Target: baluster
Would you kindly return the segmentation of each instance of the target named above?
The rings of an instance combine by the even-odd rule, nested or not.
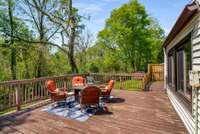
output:
[[[18,84],[19,85],[15,85],[16,98],[16,102],[17,110],[20,110],[20,85]]]
[[[119,84],[120,82],[119,86],[120,84],[120,89],[122,89],[122,78],[123,77],[119,76],[120,78]]]
[[[34,88],[34,82],[32,80],[31,85],[32,88],[31,93],[31,100],[33,100]]]
[[[66,78],[64,78],[64,88],[66,91],[67,87]]]
[[[30,86],[28,82],[27,84],[25,84],[27,88],[26,87],[27,93],[27,100],[29,103],[30,99]]]
[[[24,98],[25,96],[24,101],[26,104],[27,100],[27,94],[26,85],[24,83],[22,86],[24,94]]]

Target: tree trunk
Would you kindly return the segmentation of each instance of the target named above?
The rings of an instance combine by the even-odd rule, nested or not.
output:
[[[10,39],[11,53],[11,61],[10,68],[11,66],[12,79],[15,80],[16,80],[16,49],[14,45],[13,34],[14,33],[13,30],[14,32],[13,19],[12,4],[12,0],[9,0],[8,3],[8,7],[9,21],[11,30],[10,33],[11,34]]]
[[[27,60],[27,51],[25,49],[23,53],[23,58],[25,69],[25,77],[26,79],[30,78],[30,75],[29,70],[30,72]]]
[[[16,74],[16,49],[15,48],[11,48],[11,67],[12,79],[15,80],[17,79]]]
[[[76,64],[74,56],[74,52],[75,38],[75,30],[73,22],[72,21],[72,26],[70,35],[69,40],[69,44],[68,42],[69,46],[69,51],[68,55],[70,64],[71,65],[71,69],[72,73],[78,73],[78,69]]]
[[[75,61],[74,54],[75,39],[76,33],[75,23],[76,23],[75,17],[72,10],[73,10],[72,7],[72,0],[69,1],[70,15],[70,20],[71,18],[70,23],[70,28],[69,43],[68,41],[69,47],[69,51],[68,55],[70,64],[71,65],[71,69],[72,73],[78,73],[78,68]]]
[[[42,61],[44,57],[43,58],[43,54],[41,50],[40,51],[39,49],[38,60],[36,64],[37,69],[36,74],[36,78],[39,78],[43,76],[42,73],[42,65],[43,65]]]
[[[36,78],[37,77],[38,78],[43,76],[44,75],[43,71],[44,72],[43,68],[44,64],[44,54],[43,52],[44,44],[40,43],[39,49],[38,53],[39,51],[38,59],[37,74]],[[44,20],[44,14],[40,12],[39,13],[39,30],[38,28],[39,32],[39,36],[40,42],[44,42],[45,40],[45,35]],[[43,4],[42,8],[44,6]]]

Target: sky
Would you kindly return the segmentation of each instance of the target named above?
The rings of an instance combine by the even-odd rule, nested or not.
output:
[[[126,3],[130,0],[75,0],[74,2],[74,6],[78,8],[80,14],[86,16],[90,16],[90,20],[84,20],[84,22],[87,26],[87,28],[93,35],[95,39],[98,32],[103,29],[105,24],[105,20],[110,16],[112,10],[116,8],[118,8],[125,3]],[[178,17],[183,9],[185,5],[191,2],[191,0],[139,0],[140,3],[145,6],[147,13],[152,17],[156,18],[158,21],[160,25],[164,30],[166,35],[168,34],[175,23]]]

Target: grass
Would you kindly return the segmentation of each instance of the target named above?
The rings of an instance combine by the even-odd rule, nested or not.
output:
[[[142,80],[129,80],[125,81],[122,81],[121,83],[117,81],[115,85],[115,89],[121,89],[135,91],[142,91],[143,90],[142,87]]]

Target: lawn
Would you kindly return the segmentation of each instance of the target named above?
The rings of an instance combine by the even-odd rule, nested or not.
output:
[[[142,91],[143,90],[142,87],[142,80],[125,80],[127,81],[123,81],[121,82],[117,81],[114,88],[117,89],[129,90],[136,91]]]

